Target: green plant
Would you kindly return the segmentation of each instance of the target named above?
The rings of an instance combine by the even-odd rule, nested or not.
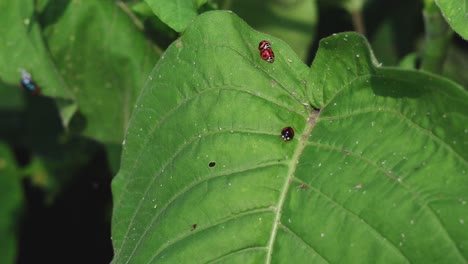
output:
[[[0,8],[10,11],[4,22],[22,21],[2,29],[1,68],[0,113],[6,116],[0,139],[8,144],[1,144],[0,170],[15,187],[23,176],[45,191],[52,202],[94,158],[95,153],[106,150],[108,161],[103,170],[113,171],[112,241],[114,249],[113,263],[203,263],[207,262],[292,263],[328,262],[337,263],[413,262],[420,263],[464,263],[468,258],[468,234],[465,227],[468,216],[467,138],[468,100],[466,76],[458,68],[466,64],[466,48],[458,46],[453,30],[466,40],[464,5],[442,0],[398,5],[407,12],[424,10],[424,39],[418,40],[417,30],[397,22],[411,16],[394,9],[382,18],[373,17],[373,11],[387,8],[380,1],[271,1],[145,1],[21,1],[0,2]],[[332,10],[348,18],[360,34],[348,31],[334,34],[318,23],[321,13]],[[2,211],[6,220],[0,230],[7,230],[14,222],[22,205],[21,187],[10,188],[2,199],[12,201]],[[18,68],[28,69],[48,100],[35,96],[21,97],[20,91],[13,88],[19,79]],[[266,62],[259,56],[258,43],[268,39],[276,56],[273,63]],[[25,152],[32,157],[25,165],[18,165],[11,152]],[[281,129],[288,126],[294,128],[295,138],[286,142],[280,137]],[[13,238],[6,247],[5,262],[14,260],[15,244]],[[10,125],[29,116],[30,129]]]

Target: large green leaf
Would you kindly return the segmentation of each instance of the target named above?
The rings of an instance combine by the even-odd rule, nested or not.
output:
[[[147,77],[159,56],[153,46],[145,39],[143,34],[133,23],[124,11],[125,5],[118,5],[113,1],[109,0],[93,1],[63,1],[51,1],[42,15],[43,23],[45,27],[45,35],[51,55],[61,74],[66,80],[68,86],[74,94],[79,110],[86,119],[85,135],[109,143],[121,142],[126,126],[137,96]]]
[[[435,0],[447,21],[453,29],[455,31],[461,36],[468,41],[468,0],[460,0],[456,1],[452,0]]]
[[[0,1],[0,10],[5,10],[0,17],[0,24],[5,25],[0,28],[0,79],[10,86],[14,85],[19,89],[21,76],[20,69],[24,69],[28,71],[32,74],[33,78],[42,88],[42,93],[49,96],[71,99],[73,96],[72,92],[66,84],[62,77],[57,72],[57,67],[51,59],[43,40],[40,26],[34,13],[34,7],[33,0],[19,0],[15,1]],[[0,88],[5,89],[11,89],[12,87],[2,85]]]
[[[21,180],[17,166],[13,156],[8,147],[4,143],[0,142],[0,224],[0,263],[16,263],[17,243],[17,227],[19,211],[21,209],[23,197],[22,195]]]
[[[124,143],[121,169],[113,182],[114,204],[112,235],[115,252],[114,263],[204,263],[208,262],[251,263],[308,263],[325,262],[339,263],[467,262],[468,235],[465,222],[468,218],[467,137],[467,93],[457,85],[439,77],[418,72],[376,67],[366,41],[355,33],[343,33],[322,40],[312,68],[308,68],[284,42],[253,30],[232,13],[218,11],[202,14],[168,50],[156,66],[137,103]],[[258,42],[264,39],[270,40],[276,56],[275,63],[264,62],[259,55]],[[280,130],[288,125],[297,132],[293,140],[286,142],[281,139]]]
[[[34,12],[33,0],[20,0],[18,1],[0,1],[0,9],[9,11],[0,17],[0,22],[7,26],[0,28],[0,77],[5,84],[1,88],[10,89],[13,85],[18,88],[21,76],[19,69],[23,68],[31,73],[35,81],[42,89],[42,94],[55,98],[61,114],[63,125],[67,125],[78,109],[87,122],[83,133],[87,136],[109,143],[120,143],[123,137],[127,122],[138,94],[159,55],[153,45],[148,42],[129,16],[124,4],[118,5],[112,0],[93,1],[70,1],[66,0],[42,2],[40,14]]]

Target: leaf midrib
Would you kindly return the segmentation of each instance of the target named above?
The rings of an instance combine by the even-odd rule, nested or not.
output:
[[[275,242],[277,234],[278,229],[281,224],[280,222],[282,214],[282,209],[288,193],[291,187],[296,169],[303,151],[307,145],[308,138],[309,138],[315,126],[317,119],[319,115],[319,111],[313,110],[307,119],[307,122],[304,131],[299,139],[299,142],[289,163],[289,168],[288,173],[286,178],[275,210],[276,210],[274,221],[269,241],[267,248],[268,249],[266,261],[265,263],[270,264],[272,260],[273,249]]]

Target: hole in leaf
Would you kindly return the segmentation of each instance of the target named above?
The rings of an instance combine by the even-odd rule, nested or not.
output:
[[[214,167],[216,164],[217,163],[213,161],[209,163],[208,166],[210,167]]]

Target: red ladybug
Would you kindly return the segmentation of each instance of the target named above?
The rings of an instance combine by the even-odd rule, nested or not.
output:
[[[265,40],[264,40],[260,42],[258,48],[261,51],[271,49],[271,45],[269,41]]]
[[[270,49],[265,49],[260,52],[261,57],[268,62],[273,63],[274,61],[274,52]]]

